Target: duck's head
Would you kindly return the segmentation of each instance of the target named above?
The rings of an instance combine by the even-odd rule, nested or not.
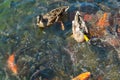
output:
[[[37,26],[41,28],[43,28],[47,26],[48,20],[47,19],[43,19],[43,16],[42,15],[38,15],[37,18]]]

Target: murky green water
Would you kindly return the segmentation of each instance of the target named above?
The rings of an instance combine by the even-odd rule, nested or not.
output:
[[[120,78],[120,59],[119,55],[120,53],[119,48],[114,47],[109,44],[102,42],[98,45],[93,44],[93,45],[86,42],[84,43],[78,43],[72,38],[64,38],[62,35],[64,34],[60,28],[56,29],[52,27],[42,30],[36,26],[36,16],[40,14],[43,14],[53,9],[54,8],[64,5],[68,5],[72,4],[73,1],[67,0],[70,2],[57,1],[59,2],[53,3],[57,0],[1,0],[0,3],[0,80],[30,80],[33,74],[34,73],[38,70],[42,71],[44,72],[41,73],[45,73],[45,76],[40,74],[36,77],[40,79],[32,79],[35,80],[41,80],[40,77],[44,77],[43,76],[49,80],[70,80],[74,77],[83,72],[88,71],[92,73],[92,78],[91,76],[90,80],[96,80],[97,77],[100,76],[105,80],[119,80]],[[18,73],[17,75],[13,74],[13,73],[8,67],[7,61],[9,56],[14,53],[15,53],[15,64],[17,65],[18,69]],[[53,71],[52,72],[47,74],[46,70],[45,72],[44,71],[45,69],[49,69]]]

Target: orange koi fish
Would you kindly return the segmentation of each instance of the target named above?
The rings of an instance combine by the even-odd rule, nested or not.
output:
[[[109,26],[109,22],[107,18],[108,18],[108,14],[106,13],[103,14],[103,15],[99,20],[97,24],[97,26],[101,27],[102,28],[107,27],[105,26]]]
[[[7,61],[8,67],[14,74],[17,74],[18,73],[17,66],[14,62],[15,60],[15,54],[11,54],[13,55],[10,55]]]
[[[83,73],[72,79],[73,80],[88,80],[91,74],[90,72],[86,72],[84,73]]]

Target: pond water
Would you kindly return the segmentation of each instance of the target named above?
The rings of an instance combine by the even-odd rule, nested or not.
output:
[[[78,43],[72,38],[68,36],[65,36],[67,30],[63,31],[58,27],[54,26],[44,29],[40,29],[36,24],[36,19],[37,15],[41,14],[43,15],[49,11],[55,8],[66,5],[73,5],[71,6],[78,4],[78,2],[77,1],[88,1],[93,2],[94,0],[74,0],[76,1],[71,0],[0,0],[0,80],[70,80],[81,73],[88,71],[91,72],[92,75],[89,80],[120,80],[120,42],[118,37],[117,42],[118,40],[117,46],[112,45],[107,41],[103,41],[96,40],[91,43],[88,42]],[[9,64],[8,60],[13,60],[13,59],[8,58],[12,55],[14,55],[14,61],[14,62]],[[100,0],[95,0],[96,2],[97,4],[101,2],[106,4],[109,2],[103,2]],[[16,68],[17,72],[15,73],[13,69],[10,68]],[[105,40],[111,40],[111,37],[109,39],[109,37]],[[114,4],[116,2],[111,2],[111,4],[113,3]],[[110,8],[113,9],[117,9],[115,8]],[[113,36],[112,36],[113,39],[115,37]],[[34,74],[37,73],[39,74]]]

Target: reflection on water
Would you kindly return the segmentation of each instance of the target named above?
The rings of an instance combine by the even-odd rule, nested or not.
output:
[[[68,31],[67,30],[63,31],[58,27],[56,25],[52,25],[55,27],[50,27],[45,29],[41,29],[36,26],[36,16],[40,14],[44,14],[53,9],[60,6],[67,5],[73,6],[71,9],[77,6],[80,3],[73,3],[73,0],[20,0],[1,0],[0,3],[0,80],[30,80],[28,79],[35,80],[46,80],[44,79],[53,80],[70,80],[74,77],[83,72],[84,72],[88,71],[92,73],[90,80],[119,80],[120,78],[120,53],[119,49],[120,47],[119,38],[113,38],[116,36],[111,35],[101,41],[99,39],[97,40],[91,40],[91,44],[88,42],[81,43],[77,43],[73,38],[67,37],[66,38],[64,34]],[[15,64],[16,66],[17,64],[18,74],[14,74],[12,70],[8,68],[9,64],[11,66]],[[15,59],[12,65],[7,63],[8,58],[14,53],[15,55]],[[97,3],[102,2],[102,0],[95,0]],[[114,12],[115,6],[114,8],[110,8],[110,10]],[[93,0],[84,0],[87,1],[95,1]],[[111,1],[111,4],[115,2]],[[77,0],[80,1],[84,1],[82,0]],[[75,10],[70,10],[73,11]],[[119,19],[118,22],[119,24]],[[117,43],[115,42],[118,41]]]

